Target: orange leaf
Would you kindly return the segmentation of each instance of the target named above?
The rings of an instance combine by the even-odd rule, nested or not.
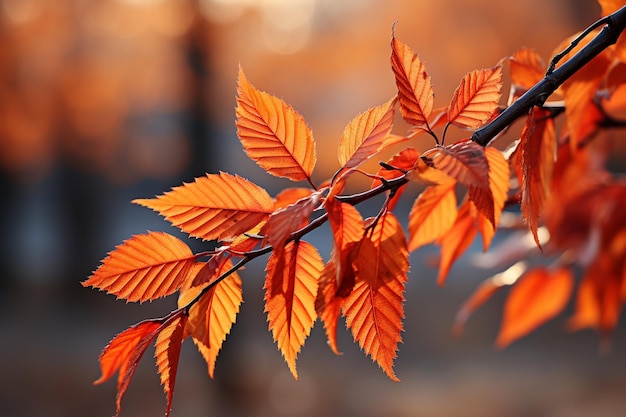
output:
[[[434,95],[430,77],[427,73],[425,66],[408,45],[396,39],[392,33],[391,48],[392,46],[391,63],[397,87],[401,113],[405,121],[414,126],[424,126],[428,129],[428,119],[433,109]]]
[[[550,180],[555,159],[556,145],[556,133],[553,119],[549,118],[549,110],[535,108],[527,120],[521,134],[521,155],[519,162],[522,173],[521,194],[521,208],[524,219],[533,235],[538,247],[541,247],[537,233],[538,229],[539,218],[550,190]]]
[[[295,379],[298,378],[296,368],[296,358],[311,330],[316,319],[315,302],[318,286],[318,280],[324,266],[323,262],[315,247],[304,241],[292,241],[287,244],[282,251],[271,253],[266,269],[265,294],[265,310],[268,314],[269,328]]]
[[[315,144],[312,133],[302,116],[286,103],[278,98],[256,89],[248,81],[240,67],[239,73],[236,115],[237,133],[248,156],[271,175],[287,178],[296,181],[306,180],[311,182],[311,176],[316,160]]]
[[[221,240],[233,238],[249,230],[262,221],[268,218],[273,209],[273,201],[269,195],[264,189],[241,177],[223,173],[217,174],[208,174],[204,177],[197,178],[194,183],[187,183],[153,199],[137,199],[132,202],[152,209],[158,212],[174,225],[192,236],[208,240],[217,239]]]
[[[524,91],[529,89],[544,78],[546,70],[547,69],[544,61],[534,49],[525,47],[516,52],[513,56],[510,57],[510,74],[512,83],[520,88]]]
[[[470,245],[474,239],[477,233],[475,218],[472,214],[470,208],[471,202],[467,199],[459,208],[456,220],[451,229],[436,242],[441,246],[441,258],[437,283],[441,286],[445,285],[445,280],[452,265],[465,251]]]
[[[334,269],[336,273],[335,279],[337,287],[337,295],[346,296],[353,288],[355,279],[353,261],[358,254],[357,245],[362,239],[365,232],[364,227],[364,223],[360,213],[355,207],[349,204],[341,202],[334,198],[327,198],[325,202],[325,206],[333,236],[333,250],[331,258],[334,262]]]
[[[278,209],[272,214],[267,222],[261,230],[261,234],[265,235],[270,245],[277,249],[281,248],[292,233],[305,226],[308,222],[310,215],[319,205],[322,191],[316,191],[283,208]]]
[[[520,278],[513,287],[505,303],[502,322],[496,344],[500,348],[504,348],[512,342],[527,334],[548,320],[554,317],[563,310],[567,303],[571,294],[573,286],[573,278],[570,270],[566,268],[561,268],[554,270],[550,270],[540,267],[529,271]]]
[[[489,163],[483,147],[469,139],[465,139],[448,146],[438,146],[423,153],[423,158],[434,167],[468,187],[469,191],[469,197],[476,206],[491,222],[495,224],[495,218],[493,196],[490,186],[489,171]]]
[[[381,167],[376,175],[389,180],[398,177],[404,174],[400,170],[404,171],[411,171],[418,160],[421,161],[419,152],[413,148],[409,147],[404,149],[399,153],[393,156],[387,163],[389,165],[399,169],[397,170],[392,170]],[[392,211],[406,188],[405,184],[396,190],[388,205],[388,209]],[[373,188],[383,183],[380,179],[375,179],[372,184],[372,188]]]
[[[482,282],[480,285],[470,297],[463,305],[456,315],[452,331],[456,335],[460,335],[465,324],[471,315],[497,292],[504,287],[511,285],[516,282],[522,274],[526,271],[527,267],[526,262],[519,261],[504,271]]]
[[[340,140],[338,158],[342,168],[348,169],[356,167],[373,156],[382,149],[392,128],[395,98],[382,105],[368,110],[355,117],[345,128]]]
[[[155,345],[155,355],[157,367],[167,400],[167,404],[165,417],[170,415],[176,377],[181,347],[184,337],[185,324],[187,320],[187,315],[181,314],[164,327],[157,337]]]
[[[315,303],[315,309],[318,315],[323,322],[329,345],[332,351],[338,355],[341,353],[338,349],[337,342],[337,323],[345,297],[337,296],[338,287],[336,278],[337,274],[335,263],[331,260],[325,266],[321,274],[319,281],[319,285]]]
[[[189,275],[190,270],[194,263],[194,255],[186,244],[172,235],[160,232],[151,232],[144,235],[136,235],[121,244],[104,259],[99,267],[82,285],[95,287],[130,302],[152,300],[169,295],[180,289]]]
[[[447,112],[448,122],[465,129],[476,129],[485,123],[498,108],[498,104],[501,94],[501,87],[502,67],[499,65],[492,68],[472,71],[465,76],[455,91]]]
[[[190,308],[186,330],[192,337],[195,344],[207,363],[209,376],[214,378],[215,363],[222,346],[234,323],[243,301],[242,292],[242,284],[240,276],[234,271],[201,297],[199,301]],[[200,292],[211,280],[207,280],[204,285],[194,287],[181,294],[178,302],[179,308],[186,305],[197,296]],[[232,261],[228,260],[213,272],[213,280],[232,268]]]
[[[147,320],[131,327],[114,337],[105,348],[101,354],[99,359],[102,375],[94,384],[100,384],[108,380],[113,374],[119,370],[117,389],[116,408],[117,406],[116,416],[118,416],[121,410],[121,402],[124,395],[134,374],[139,361],[147,348],[157,336],[162,329],[163,324],[163,320]]]
[[[275,198],[274,206],[274,210],[284,208],[291,204],[295,203],[299,200],[308,197],[315,191],[310,188],[295,188],[287,188],[281,191]]]
[[[393,362],[396,357],[398,344],[401,340],[404,295],[406,276],[409,266],[405,235],[399,223],[392,213],[387,212],[374,226],[369,236],[363,239],[359,255],[355,261],[357,272],[357,280],[353,290],[343,304],[343,311],[346,318],[346,326],[351,329],[354,338],[365,352],[372,357],[392,380],[399,381],[393,370]],[[366,223],[372,225],[372,218]]]
[[[493,199],[493,203],[494,215],[493,222],[481,211],[478,215],[478,227],[482,235],[483,241],[483,250],[486,252],[496,231],[496,228],[499,223],[502,212],[508,196],[510,173],[509,165],[503,155],[498,149],[488,146],[485,150],[485,155],[489,162],[489,178],[490,188]]]
[[[456,182],[453,181],[448,184],[428,187],[419,195],[414,204],[409,215],[409,222],[408,226],[409,234],[409,240],[408,249],[412,251],[424,245],[432,242],[438,239],[450,229],[456,220],[457,213],[455,189]]]

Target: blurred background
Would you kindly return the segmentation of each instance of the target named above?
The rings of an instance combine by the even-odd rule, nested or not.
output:
[[[391,25],[397,20],[396,36],[411,46],[426,64],[436,91],[436,106],[446,105],[459,80],[468,71],[492,66],[524,45],[533,47],[547,59],[558,42],[595,21],[601,11],[595,1],[539,0],[513,2],[446,0],[55,0],[0,0],[0,301],[0,411],[6,417],[111,416],[115,409],[115,380],[94,388],[91,382],[99,377],[98,353],[114,335],[139,320],[165,315],[176,303],[169,299],[134,306],[80,285],[112,248],[133,235],[151,230],[177,232],[153,212],[129,203],[134,198],[148,198],[209,172],[226,171],[248,177],[274,194],[288,183],[271,178],[246,158],[236,137],[234,119],[237,68],[240,63],[253,85],[284,99],[308,119],[319,147],[315,181],[322,182],[338,168],[334,151],[344,126],[357,114],[394,96],[395,86],[389,63]],[[208,378],[205,365],[190,341],[183,346],[172,417],[213,416],[618,416],[626,408],[626,362],[624,328],[618,329],[612,353],[600,356],[598,337],[591,332],[565,333],[563,315],[501,353],[493,348],[504,294],[490,301],[470,322],[462,339],[452,338],[449,330],[459,305],[489,272],[474,268],[466,256],[453,268],[446,290],[435,287],[436,270],[425,265],[434,251],[429,247],[414,254],[407,292],[405,333],[395,368],[403,383],[392,383],[352,342],[347,332],[340,332],[341,357],[334,356],[326,346],[322,328],[318,322],[298,361],[300,381],[294,382],[267,329],[262,303],[263,258],[243,272],[245,304],[218,360],[215,381]],[[165,411],[165,400],[148,350],[122,403],[122,416],[159,416]],[[326,259],[329,253],[328,228],[310,236]],[[187,241],[196,250],[208,247],[197,241]],[[398,209],[405,219],[411,201]],[[413,146],[432,146],[426,138]]]

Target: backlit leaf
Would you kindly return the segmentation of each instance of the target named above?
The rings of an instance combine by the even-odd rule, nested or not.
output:
[[[477,233],[476,221],[470,210],[471,204],[470,200],[466,200],[459,208],[456,220],[451,229],[440,238],[437,242],[441,247],[441,257],[437,282],[439,286],[443,286],[449,271],[452,265],[465,251],[472,243]]]
[[[448,122],[465,129],[477,129],[485,123],[497,109],[501,94],[501,87],[502,67],[499,65],[492,68],[472,71],[465,76],[455,91],[447,112]]]
[[[145,351],[162,329],[163,320],[147,320],[131,327],[116,336],[105,348],[99,358],[102,375],[94,384],[100,384],[108,380],[115,372],[119,371],[118,376],[116,405],[117,409],[115,415],[118,416],[121,410],[121,401],[129,385],[138,364]]]
[[[398,90],[398,96],[401,114],[406,122],[414,126],[428,126],[428,119],[433,109],[434,95],[430,77],[426,71],[426,67],[408,45],[398,40],[392,34],[391,48],[392,46],[391,63]]]
[[[353,290],[343,304],[343,312],[346,318],[346,326],[351,329],[354,338],[365,352],[372,357],[392,380],[399,381],[393,370],[393,363],[397,353],[397,347],[401,340],[404,295],[403,295],[409,267],[405,235],[398,221],[390,212],[379,219],[371,232],[362,242],[359,255],[355,260],[357,272],[357,279]],[[370,226],[372,218],[365,224]]]
[[[469,197],[478,209],[494,224],[495,218],[493,197],[490,186],[489,171],[489,162],[485,154],[485,148],[470,139],[465,139],[448,146],[438,146],[425,152],[422,157],[430,164],[467,187],[469,191]]]
[[[337,274],[335,262],[331,260],[325,266],[320,276],[318,290],[315,303],[315,309],[318,316],[322,320],[327,337],[329,346],[333,352],[337,355],[341,353],[338,348],[337,343],[337,325],[338,319],[341,313],[341,308],[345,299],[344,297],[337,296],[338,287],[336,278]]]
[[[521,134],[521,156],[519,161],[522,173],[521,194],[521,206],[523,217],[533,235],[538,247],[541,247],[537,233],[538,229],[539,218],[550,190],[550,180],[555,159],[556,145],[556,135],[554,121],[549,117],[549,110],[535,108],[527,120]]]
[[[383,146],[391,130],[393,121],[395,98],[380,106],[372,108],[356,116],[345,128],[340,140],[338,157],[340,163],[343,168],[348,169],[356,167],[379,152]]]
[[[355,207],[349,204],[341,202],[334,198],[327,198],[325,204],[331,229],[333,234],[333,250],[331,258],[334,262],[334,268],[336,275],[337,294],[345,297],[350,293],[354,285],[355,279],[355,273],[353,263],[354,258],[358,255],[358,243],[362,240],[364,233],[364,223],[360,213]]]
[[[261,234],[265,235],[270,245],[277,249],[282,247],[291,234],[306,225],[312,212],[320,205],[321,191],[316,191],[283,208],[278,209],[272,214],[267,222],[261,230]]]
[[[269,173],[275,176],[288,178],[295,181],[307,180],[311,183],[311,176],[316,160],[315,144],[311,130],[306,124],[305,119],[291,107],[279,98],[258,90],[250,84],[240,67],[237,92],[236,125],[239,138],[248,156]]]
[[[534,49],[525,47],[517,51],[514,55],[510,57],[510,67],[509,71],[512,83],[523,90],[527,90],[543,79],[547,68],[544,61]]]
[[[191,307],[185,331],[191,335],[194,342],[207,363],[209,376],[214,377],[216,359],[226,338],[235,322],[243,301],[241,278],[237,272],[233,272],[203,295],[198,302]],[[204,285],[193,287],[181,294],[178,302],[179,308],[186,305],[197,296],[200,292],[211,280],[208,280]],[[213,280],[231,269],[233,263],[228,260],[213,272]]]
[[[265,294],[265,310],[268,314],[269,328],[294,377],[298,378],[296,367],[296,358],[311,330],[316,319],[315,304],[319,278],[324,266],[321,256],[313,246],[307,242],[301,241],[293,241],[288,243],[281,252],[273,252],[268,261],[266,269]]]
[[[269,195],[264,189],[241,177],[223,173],[217,174],[208,174],[204,177],[197,178],[194,183],[187,183],[153,199],[139,199],[132,202],[152,209],[158,212],[174,225],[192,236],[208,240],[217,239],[221,240],[233,238],[249,230],[262,221],[268,218],[273,211],[273,201]]]
[[[388,166],[389,165],[399,169],[398,170],[381,167],[376,175],[388,180],[404,175],[402,171],[411,171],[418,160],[419,160],[420,154],[415,148],[407,147],[387,161]],[[389,202],[388,208],[391,212],[396,205],[406,188],[406,184],[397,189],[395,193]],[[382,184],[381,180],[377,178],[372,182],[372,188],[373,188]]]
[[[187,320],[187,315],[179,315],[158,334],[155,345],[155,355],[157,367],[167,400],[165,417],[170,415],[177,371],[181,347],[184,337],[185,324]]]
[[[573,278],[570,270],[566,268],[561,268],[554,270],[550,270],[540,267],[529,271],[520,278],[512,288],[505,304],[502,322],[499,334],[496,341],[498,347],[503,348],[519,338],[524,336],[561,312],[568,302],[573,286]]]
[[[485,155],[489,162],[489,179],[491,194],[493,198],[493,209],[494,216],[493,221],[487,217],[485,213],[479,209],[478,220],[478,227],[483,239],[483,251],[487,251],[496,232],[496,228],[500,220],[503,209],[508,197],[510,173],[509,165],[503,155],[498,149],[488,146],[485,150]],[[486,206],[485,210],[490,209]]]
[[[409,222],[408,226],[409,234],[409,240],[408,249],[412,251],[424,245],[432,242],[438,239],[450,229],[456,220],[457,212],[455,189],[456,182],[448,183],[450,184],[427,187],[416,199],[409,215]]]
[[[121,244],[104,259],[99,267],[82,285],[95,287],[130,302],[152,300],[169,295],[180,289],[189,275],[190,270],[195,262],[195,257],[187,245],[176,237],[163,232],[152,232],[142,235],[137,235]]]

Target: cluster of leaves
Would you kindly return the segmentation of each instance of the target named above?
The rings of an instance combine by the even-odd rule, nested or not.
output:
[[[504,152],[467,138],[446,146],[445,137],[450,125],[472,133],[500,114],[503,63],[466,74],[446,108],[434,109],[434,92],[426,67],[412,49],[393,35],[391,42],[391,63],[398,94],[385,103],[361,113],[346,125],[338,144],[339,168],[332,178],[317,186],[311,177],[317,160],[314,136],[302,116],[282,100],[255,88],[240,69],[237,90],[236,121],[238,136],[247,155],[270,174],[301,184],[285,189],[274,198],[251,181],[229,173],[209,174],[154,198],[133,201],[158,212],[173,225],[193,237],[217,242],[212,250],[194,254],[184,242],[169,234],[157,232],[134,236],[114,249],[83,285],[98,288],[127,301],[142,302],[178,293],[178,308],[163,318],[143,321],[118,334],[100,354],[102,376],[95,383],[104,382],[118,372],[117,410],[144,351],[155,341],[157,367],[167,398],[166,417],[170,413],[181,343],[190,337],[207,362],[209,375],[213,377],[217,355],[238,314],[243,297],[239,269],[255,258],[270,253],[265,270],[265,305],[270,331],[292,374],[297,380],[296,359],[317,318],[323,322],[330,348],[338,354],[336,333],[342,315],[354,339],[393,381],[397,381],[393,366],[403,329],[405,288],[411,252],[431,242],[441,247],[438,283],[443,285],[451,267],[480,233],[485,252],[490,246],[505,208],[520,203],[526,231],[553,261],[551,265],[528,269],[522,260],[530,250],[520,245],[505,247],[510,268],[484,282],[458,313],[458,331],[471,313],[498,290],[511,285],[497,342],[503,347],[559,313],[572,297],[575,282],[569,267],[578,262],[586,269],[576,295],[576,313],[570,321],[572,328],[596,327],[606,334],[614,328],[626,293],[626,217],[619,207],[626,198],[626,185],[603,168],[604,149],[591,139],[602,126],[621,124],[611,113],[626,98],[625,55],[623,37],[572,77],[554,94],[563,98],[530,109],[519,139]],[[509,105],[552,71],[533,50],[523,48],[509,59],[512,84]],[[367,160],[398,143],[421,137],[434,139],[435,146],[421,153],[409,146],[384,163],[376,174],[364,172],[360,167]],[[408,220],[408,236],[392,211],[411,180],[425,186],[414,199]],[[332,250],[326,262],[305,235],[327,221],[331,227]],[[377,215],[365,219],[355,205],[382,193],[386,196]],[[371,187],[357,194],[343,194],[346,181],[356,174],[372,178]],[[412,127],[407,135],[392,134],[392,123],[396,109]],[[583,36],[566,41],[567,59]],[[553,119],[564,112],[565,124],[559,135]],[[606,16],[619,6],[601,1]]]

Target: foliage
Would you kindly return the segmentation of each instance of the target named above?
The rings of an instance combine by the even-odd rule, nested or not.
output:
[[[409,268],[409,253],[431,242],[441,247],[438,282],[442,286],[452,266],[479,234],[487,252],[504,214],[515,217],[518,202],[525,227],[550,263],[528,267],[529,247],[505,241],[495,252],[507,251],[503,272],[485,281],[460,309],[454,329],[459,333],[468,317],[497,291],[510,286],[496,345],[503,348],[562,312],[573,296],[576,311],[568,323],[572,329],[597,328],[606,337],[615,328],[626,293],[626,216],[620,206],[626,202],[626,184],[605,169],[607,149],[599,132],[607,127],[626,125],[614,116],[626,97],[626,43],[621,35],[616,45],[603,47],[594,57],[579,54],[589,31],[565,41],[548,69],[534,50],[523,48],[508,58],[511,88],[506,109],[500,108],[504,60],[492,67],[473,71],[464,76],[446,108],[434,110],[434,90],[425,65],[409,46],[391,34],[391,66],[398,94],[382,105],[364,111],[347,124],[339,140],[337,155],[340,166],[332,178],[317,186],[312,178],[316,161],[316,142],[303,117],[284,101],[254,87],[240,68],[237,89],[236,127],[244,152],[269,174],[299,183],[273,198],[261,187],[239,176],[226,173],[209,174],[154,198],[133,201],[163,215],[170,223],[191,236],[216,243],[214,249],[195,254],[179,238],[158,232],[135,236],[115,248],[83,285],[98,288],[125,300],[141,302],[179,293],[178,308],[163,318],[140,322],[116,336],[100,355],[101,383],[118,372],[117,412],[137,365],[148,346],[155,342],[157,367],[167,398],[166,416],[170,414],[181,342],[190,337],[207,362],[209,375],[213,378],[217,356],[236,319],[243,298],[239,270],[253,259],[269,253],[264,289],[269,330],[295,379],[297,357],[318,317],[323,322],[330,348],[337,354],[337,324],[342,315],[355,340],[392,380],[399,381],[393,368],[403,329],[405,292]],[[538,96],[526,107],[520,137],[503,152],[489,145],[499,131],[485,140],[484,129],[497,123],[509,126],[518,116],[507,116],[514,104],[579,60],[586,60],[560,85],[552,85],[551,98]],[[421,154],[409,146],[384,163],[376,174],[361,170],[362,163],[401,142],[418,140],[434,139],[435,145]],[[393,210],[410,181],[422,184],[408,217],[408,237]],[[626,11],[621,2],[602,1],[604,32],[593,32],[595,41],[619,24],[622,32]],[[327,221],[330,225],[332,249],[327,262],[305,236]],[[386,196],[377,215],[364,219],[355,205],[382,193]],[[354,194],[344,194],[345,183],[357,174],[373,178],[370,188]],[[393,115],[397,109],[411,128],[407,135],[392,134]],[[444,144],[450,126],[476,133],[453,144]],[[582,279],[576,284],[572,266],[583,268]],[[554,120],[562,115],[565,120],[559,131]]]

